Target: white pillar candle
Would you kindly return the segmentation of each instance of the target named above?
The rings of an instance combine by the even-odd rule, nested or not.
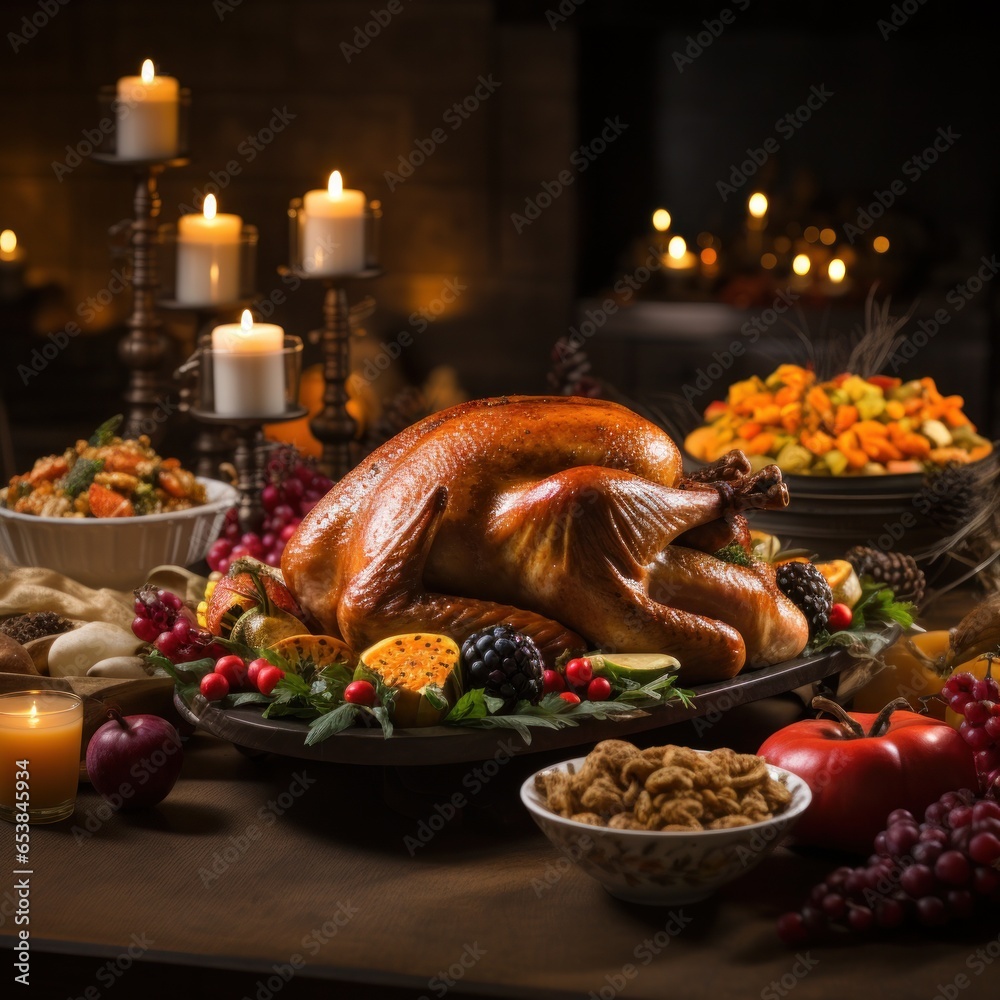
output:
[[[277,416],[285,411],[285,378],[283,349],[284,329],[274,324],[254,323],[250,310],[244,310],[240,323],[221,324],[212,330],[214,410],[218,415],[234,417]]]
[[[205,199],[202,216],[191,212],[178,218],[177,273],[175,297],[178,302],[193,306],[232,303],[238,300],[240,295],[240,243],[243,220],[238,214],[217,214],[217,199],[210,193]]]
[[[143,64],[140,76],[122,77],[117,82],[117,107],[116,154],[119,158],[131,160],[154,160],[171,158],[178,154],[179,88],[177,78],[155,75],[152,61],[147,59]]]
[[[344,189],[340,171],[335,171],[331,174],[327,190],[311,190],[305,194],[303,202],[304,222],[302,232],[301,258],[304,270],[309,274],[333,276],[361,272],[365,265],[365,217],[366,197],[360,190]]]

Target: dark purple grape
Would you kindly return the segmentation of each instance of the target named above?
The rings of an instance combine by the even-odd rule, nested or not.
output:
[[[181,644],[179,638],[172,632],[168,631],[160,634],[155,643],[156,649],[169,659],[173,660]]]
[[[923,865],[932,866],[937,860],[943,852],[943,846],[938,843],[930,841],[922,841],[913,848],[912,853],[913,860],[919,864]]]
[[[966,722],[973,726],[982,726],[990,717],[990,704],[985,702],[973,699],[964,706],[964,714]]]
[[[796,946],[807,941],[809,936],[800,913],[787,913],[778,919],[777,926],[778,932],[783,942],[790,946]]]
[[[934,864],[934,875],[942,882],[950,886],[960,887],[968,884],[971,878],[972,870],[969,862],[964,853],[957,850],[943,852]]]
[[[943,900],[935,896],[928,895],[918,900],[916,904],[916,910],[919,922],[925,926],[940,926],[947,922],[948,917],[947,908]]]
[[[885,845],[890,855],[898,857],[907,854],[919,840],[920,832],[916,824],[912,822],[898,822],[886,831],[884,835]]]
[[[989,701],[993,702],[1000,701],[1000,686],[993,677],[978,679],[972,687],[972,697],[981,701]]]
[[[131,627],[134,634],[137,638],[144,642],[150,643],[155,641],[161,630],[153,620],[138,615],[133,621]]]
[[[955,830],[968,825],[972,820],[972,808],[967,805],[961,805],[951,810],[948,815],[948,824],[952,830]]]
[[[977,863],[983,865],[993,865],[1000,857],[1000,838],[989,832],[980,832],[971,837],[968,847],[969,856]]]
[[[861,933],[865,933],[871,929],[874,923],[874,916],[871,909],[866,906],[858,906],[856,905],[851,907],[848,915],[848,923],[852,930]]]
[[[977,802],[973,807],[973,823],[978,824],[985,819],[993,819],[1000,820],[1000,804],[996,801],[987,799]]]
[[[847,903],[842,895],[834,893],[829,893],[824,896],[821,901],[821,908],[830,920],[836,921],[842,918],[847,910]]]
[[[930,867],[922,864],[915,864],[903,870],[900,879],[900,885],[912,898],[918,899],[932,893],[936,887],[936,880]]]
[[[904,922],[906,915],[906,909],[902,903],[894,899],[882,899],[875,905],[875,920],[879,927],[890,929],[900,926]]]
[[[899,823],[903,823],[916,825],[916,819],[910,811],[905,809],[897,809],[889,814],[886,824],[887,828]]]

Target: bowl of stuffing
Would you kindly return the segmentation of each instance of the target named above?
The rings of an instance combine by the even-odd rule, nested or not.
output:
[[[91,587],[126,591],[145,583],[149,570],[161,564],[189,565],[202,559],[221,530],[227,511],[238,502],[238,492],[226,483],[195,476],[176,459],[159,457],[145,436],[126,440],[116,435],[117,419],[100,427],[90,439],[80,440],[61,454],[39,458],[28,473],[14,476],[0,492],[0,554],[18,566],[38,566],[51,569]]]
[[[521,798],[537,824],[556,848],[618,899],[652,905],[676,905],[696,902],[753,868],[774,849],[809,805],[811,795],[808,785],[796,775],[766,763],[763,758],[726,749],[705,752],[675,745],[641,750],[622,740],[605,740],[587,755],[547,767],[528,778],[521,787]]]

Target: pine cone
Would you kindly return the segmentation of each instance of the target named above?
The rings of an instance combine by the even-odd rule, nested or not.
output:
[[[365,439],[366,452],[370,452],[414,423],[428,415],[429,411],[423,392],[415,386],[406,386],[386,403],[380,416],[371,426]]]
[[[954,532],[965,526],[977,515],[982,505],[982,498],[977,489],[977,472],[968,466],[952,464],[925,478],[923,486],[915,501],[935,523],[948,532]]]
[[[600,382],[590,374],[591,364],[585,351],[574,343],[570,337],[562,337],[557,341],[552,350],[553,366],[547,376],[547,383],[550,390],[554,395],[599,397],[601,393]]]
[[[852,565],[859,576],[869,576],[878,583],[883,583],[892,589],[897,600],[909,601],[918,606],[923,599],[926,588],[926,580],[924,574],[912,556],[897,552],[884,551],[864,546],[855,546],[846,553],[845,557]]]

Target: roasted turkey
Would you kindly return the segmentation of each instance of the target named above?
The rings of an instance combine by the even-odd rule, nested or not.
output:
[[[387,635],[422,629],[442,631],[460,641],[474,630],[507,621],[533,638],[550,664],[565,648],[668,652],[678,658],[684,683],[699,683],[731,677],[745,666],[760,667],[798,655],[807,642],[807,624],[802,614],[777,588],[768,564],[735,565],[710,554],[728,543],[748,544],[743,509],[785,507],[788,491],[776,466],[751,475],[745,457],[737,451],[695,477],[684,477],[678,448],[664,431],[623,406],[601,400],[564,397],[506,397],[463,403],[417,422],[377,449],[332,489],[305,518],[284,549],[281,569],[295,598],[323,629],[358,650]]]

